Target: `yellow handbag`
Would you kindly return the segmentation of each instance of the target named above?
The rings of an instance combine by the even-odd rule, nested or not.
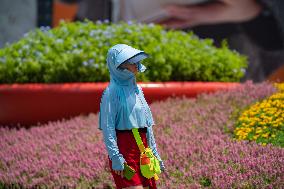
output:
[[[153,153],[151,148],[149,147],[145,148],[145,147],[141,139],[140,135],[138,131],[138,128],[131,129],[133,134],[136,142],[139,148],[141,154],[140,155],[140,169],[143,176],[149,179],[154,177],[155,180],[158,180],[159,178],[158,176],[161,172],[159,161],[155,155]]]

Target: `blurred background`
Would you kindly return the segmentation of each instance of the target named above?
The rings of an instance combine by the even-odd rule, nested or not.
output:
[[[115,23],[121,21],[136,21],[146,23],[162,24],[166,29],[182,30],[188,32],[192,31],[201,38],[213,38],[215,46],[220,46],[223,39],[227,39],[230,48],[248,56],[249,66],[242,81],[250,79],[256,82],[260,82],[265,80],[276,81],[284,81],[284,1],[278,0],[239,0],[237,1],[231,0],[154,0],[49,0],[1,0],[0,15],[0,49],[20,39],[26,33],[37,27],[48,27],[52,28],[57,27],[61,19],[69,22],[76,21],[82,21],[86,18],[95,22],[99,20],[103,21],[107,20]]]

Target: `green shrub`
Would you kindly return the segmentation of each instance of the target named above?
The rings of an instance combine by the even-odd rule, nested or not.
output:
[[[124,43],[143,50],[151,56],[143,62],[148,69],[142,74],[138,74],[137,81],[239,81],[244,74],[244,71],[247,66],[247,58],[234,51],[229,50],[225,42],[221,48],[214,47],[211,39],[200,39],[192,33],[187,33],[180,31],[166,31],[160,26],[152,24],[128,23],[124,23],[114,24],[97,22],[96,24],[86,20],[85,22],[61,23],[59,27],[50,30],[45,28],[37,29],[25,35],[22,39],[17,42],[0,49],[0,83],[31,83],[35,82],[44,83],[81,82],[109,81],[109,74],[106,63],[106,58],[107,50],[112,46],[118,43]]]

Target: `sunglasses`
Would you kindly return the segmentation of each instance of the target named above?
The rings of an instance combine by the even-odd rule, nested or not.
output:
[[[122,70],[127,69],[127,65],[131,64],[135,64],[137,68],[139,66],[135,63],[125,62],[126,63],[122,63],[118,68]]]

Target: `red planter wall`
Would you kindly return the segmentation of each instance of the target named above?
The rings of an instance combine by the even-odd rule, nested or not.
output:
[[[44,123],[48,121],[52,121],[64,118],[69,118],[81,114],[87,114],[91,112],[98,113],[100,100],[103,90],[107,87],[108,83],[76,83],[54,84],[22,84],[0,85],[0,125],[5,126],[5,125],[12,126],[19,124],[23,126],[33,125],[39,122]],[[196,97],[197,94],[205,92],[213,92],[217,90],[233,88],[240,85],[239,83],[202,82],[151,82],[147,83],[138,83],[142,87],[146,99],[148,103],[158,100],[162,100],[171,96],[180,96],[184,95],[188,97]]]

